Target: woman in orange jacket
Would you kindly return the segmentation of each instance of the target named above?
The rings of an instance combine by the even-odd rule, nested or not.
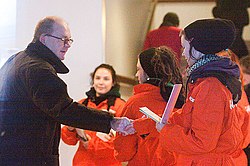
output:
[[[157,123],[157,130],[160,131],[160,143],[163,148],[175,153],[178,156],[176,164],[181,166],[202,165],[225,166],[239,165],[238,159],[242,159],[241,166],[247,165],[246,158],[242,148],[249,143],[249,114],[242,107],[238,106],[242,95],[242,86],[239,80],[240,72],[238,65],[230,60],[229,58],[216,55],[216,53],[228,48],[234,40],[235,32],[235,27],[231,21],[222,19],[202,19],[194,22],[187,26],[182,33],[181,39],[184,49],[183,53],[189,65],[188,72],[188,93],[186,102],[181,109],[173,113],[169,123],[165,124]]]
[[[79,146],[74,157],[73,162],[73,166],[98,166],[102,165],[115,166],[121,166],[121,162],[115,159],[113,154],[114,152],[113,143],[115,132],[111,130],[109,134],[91,131],[84,131],[86,135],[82,138],[81,134],[78,135],[76,130],[80,131],[79,130],[69,126],[63,126],[61,137],[64,142],[69,145],[76,145],[79,141]],[[123,107],[126,102],[120,98],[119,87],[116,79],[116,75],[115,71],[111,65],[105,64],[100,64],[94,71],[92,75],[92,86],[90,90],[86,93],[87,97],[79,101],[81,103],[91,108],[107,111],[116,116],[120,116]]]
[[[242,86],[242,96],[238,103],[237,102],[237,106],[241,108],[242,112],[246,114],[249,114],[250,112],[249,108],[250,108],[249,104],[248,97],[245,90],[244,89],[245,82],[244,75],[242,68],[243,66],[240,65],[239,59],[237,55],[231,50],[229,49],[225,49],[227,50],[218,53],[217,55],[224,56],[228,57],[240,67],[240,78]],[[245,161],[245,157],[242,157],[245,155],[240,155],[242,156],[241,158],[237,157],[236,156],[235,161],[236,165],[243,165],[248,162],[248,163],[250,162],[248,158],[249,153],[248,155],[247,151],[249,150],[249,146],[247,140],[249,140],[250,134],[250,133],[243,129],[242,131],[246,134],[245,138],[245,142],[243,144],[242,148],[246,148],[244,150],[247,155],[247,159],[248,161]],[[250,123],[250,122],[245,122],[245,127],[249,127]]]
[[[157,48],[151,48],[144,51],[138,56],[137,69],[136,76],[138,79],[140,84],[134,86],[134,95],[128,99],[125,105],[123,110],[122,115],[134,120],[133,125],[136,130],[136,134],[131,135],[127,136],[117,135],[114,142],[115,152],[115,156],[118,160],[123,162],[127,161],[129,166],[146,166],[150,165],[153,156],[158,146],[159,142],[158,138],[159,134],[155,127],[155,122],[148,118],[142,118],[143,114],[139,111],[140,107],[147,107],[155,113],[161,116],[167,103],[169,97],[174,83],[182,83],[182,78],[179,70],[177,64],[174,53],[170,49],[166,47],[159,47]],[[172,165],[176,162],[173,154],[166,151],[165,152],[164,160],[170,165]],[[179,97],[175,106],[176,109],[181,107],[184,102],[183,90]]]

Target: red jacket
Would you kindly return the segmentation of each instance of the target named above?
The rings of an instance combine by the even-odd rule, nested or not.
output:
[[[139,110],[140,107],[147,107],[151,110],[157,114],[161,116],[164,110],[166,103],[161,96],[159,87],[154,86],[150,84],[139,84],[134,87],[134,95],[131,97],[129,99],[125,105],[123,111],[122,116],[125,116],[131,119],[139,119],[134,122],[134,126],[137,132],[137,133],[133,135],[125,136],[117,135],[114,142],[115,152],[115,157],[120,161],[128,161],[128,166],[146,166],[150,165],[154,153],[158,146],[159,142],[158,138],[159,134],[155,127],[155,122],[150,119],[146,118],[140,119],[143,115]],[[170,163],[174,163],[174,157],[172,153],[168,153],[165,157]]]
[[[202,165],[208,165],[219,166],[240,165],[242,166],[247,165],[246,161],[246,157],[242,149],[245,146],[249,143],[248,133],[249,131],[249,114],[241,106],[233,105],[232,102],[232,94],[217,78],[210,77],[206,78],[199,78],[194,84],[190,84],[189,87],[190,91],[186,102],[181,109],[174,113],[171,119],[171,124],[165,125],[160,134],[160,143],[163,148],[176,153],[177,155],[177,165],[181,166]],[[239,101],[238,105],[241,105]]]
[[[89,142],[88,150],[84,148],[81,141],[76,136],[76,131],[72,132],[68,130],[66,126],[65,125],[62,129],[61,137],[64,142],[69,145],[76,145],[79,140],[79,145],[78,150],[77,150],[73,160],[73,166],[84,166],[82,165],[91,166],[101,166],[99,165],[108,166],[121,166],[121,162],[117,161],[114,157],[114,153],[113,140],[114,138],[107,142],[102,141],[99,137],[96,136],[96,132],[92,131],[85,130],[86,134],[90,135],[91,139]],[[117,98],[115,102],[115,105],[109,108],[117,112],[116,113],[115,116],[120,116],[121,114],[122,109],[125,103],[125,101],[119,98]],[[93,102],[89,101],[87,106],[92,108],[99,109],[107,109],[107,100],[102,101],[97,107]],[[82,103],[85,99],[83,99],[78,103]]]
[[[144,44],[144,50],[153,47],[166,46],[171,48],[177,55],[178,62],[180,62],[181,58],[181,50],[182,46],[181,45],[181,41],[179,36],[181,29],[177,27],[171,26],[163,26],[159,28],[151,31],[147,34]]]

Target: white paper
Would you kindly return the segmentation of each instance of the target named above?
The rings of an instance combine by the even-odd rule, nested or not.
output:
[[[102,141],[107,142],[110,140],[106,137],[108,137],[108,134],[100,132],[98,132],[97,131],[96,136],[99,137]]]
[[[109,134],[104,133],[100,132],[97,132],[96,135],[98,137],[105,142],[108,142],[111,138],[116,136],[116,131],[112,129],[111,129]]]
[[[140,110],[142,113],[146,115],[153,120],[158,123],[159,122],[161,121],[161,117],[156,114],[146,107],[141,107]]]
[[[162,123],[166,124],[169,118],[169,117],[173,110],[179,95],[182,85],[183,84],[176,84],[174,85],[172,90],[168,101],[166,106],[162,117],[161,122]]]
[[[87,141],[88,139],[84,130],[82,129],[76,128],[76,131],[78,135],[82,138]]]
[[[183,84],[176,84],[174,85],[172,90],[168,101],[164,111],[163,114],[162,118],[156,114],[146,107],[142,107],[140,108],[140,112],[141,112],[146,115],[153,120],[158,123],[158,122],[166,124],[172,111],[173,110],[179,95],[182,85]]]

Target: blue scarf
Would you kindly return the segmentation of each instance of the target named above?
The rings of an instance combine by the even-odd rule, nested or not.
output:
[[[217,78],[220,82],[228,88],[232,94],[233,103],[236,104],[240,99],[242,94],[241,89],[241,82],[239,81],[240,73],[239,66],[228,58],[215,55],[204,55],[204,56],[188,69],[188,77],[189,77],[187,82],[195,83],[198,78],[213,77]]]
[[[199,60],[190,67],[187,69],[187,73],[189,77],[190,75],[193,71],[201,66],[203,66],[210,62],[215,61],[217,61],[223,58],[220,56],[215,55],[211,54],[207,54],[207,55],[202,56]]]

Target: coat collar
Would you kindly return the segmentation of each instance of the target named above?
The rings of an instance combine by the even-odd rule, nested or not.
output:
[[[134,95],[137,95],[135,94],[151,91],[155,91],[160,94],[160,88],[157,86],[147,83],[142,83],[144,84],[139,84],[134,86],[133,91]]]
[[[30,43],[25,51],[26,52],[30,53],[33,57],[34,56],[41,58],[51,64],[55,69],[57,73],[64,74],[69,72],[69,70],[59,58],[48,48],[39,41],[34,42]]]

